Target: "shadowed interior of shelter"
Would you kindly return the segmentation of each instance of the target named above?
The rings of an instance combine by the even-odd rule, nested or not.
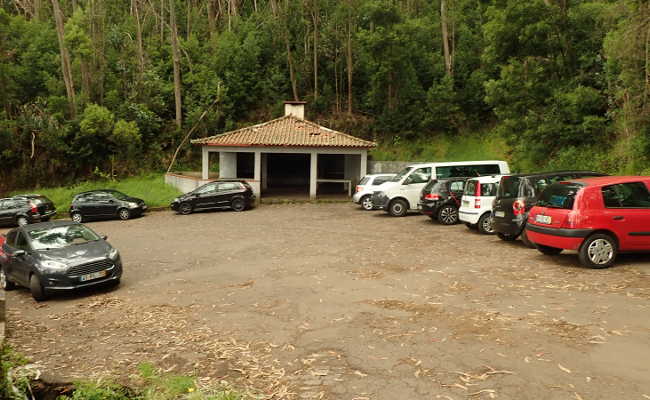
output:
[[[309,195],[310,154],[265,154],[267,165],[266,185],[262,185],[267,188],[269,192],[280,192],[287,193],[292,192]]]

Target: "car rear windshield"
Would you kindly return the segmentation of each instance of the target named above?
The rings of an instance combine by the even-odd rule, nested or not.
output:
[[[365,185],[370,179],[370,177],[366,176],[359,182],[359,185]]]
[[[566,209],[573,209],[575,196],[583,186],[575,183],[555,183],[547,187],[541,194],[536,204],[537,205],[543,207]]]
[[[497,196],[500,198],[512,198],[519,197],[519,188],[521,184],[522,180],[518,177],[503,176],[500,182],[498,191]]]
[[[474,196],[476,192],[476,188],[479,183],[475,180],[468,180],[465,187],[464,195],[473,196]]]
[[[447,192],[446,185],[445,186],[446,181],[440,180],[434,180],[436,179],[429,181],[425,186],[422,191],[425,193],[445,193]]]
[[[31,241],[33,250],[43,250],[64,248],[73,245],[82,244],[93,241],[99,240],[99,236],[94,232],[88,228],[82,225],[74,224],[47,228],[35,229],[28,231]]]

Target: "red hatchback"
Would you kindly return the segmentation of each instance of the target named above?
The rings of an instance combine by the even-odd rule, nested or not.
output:
[[[537,204],[530,212],[527,223],[527,233],[530,240],[543,254],[559,254],[563,249],[577,250],[581,264],[593,268],[604,268],[612,265],[619,251],[624,252],[650,251],[650,176],[611,177],[607,176],[571,180],[550,185],[543,191]]]

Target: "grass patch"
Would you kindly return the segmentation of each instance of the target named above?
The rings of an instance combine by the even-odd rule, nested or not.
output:
[[[128,195],[142,199],[151,207],[168,206],[173,198],[181,194],[177,189],[164,183],[164,174],[149,174],[140,176],[127,178],[120,180],[109,180],[87,181],[71,186],[66,187],[44,188],[35,190],[31,189],[17,190],[12,192],[11,195],[26,193],[38,193],[44,195],[52,200],[57,208],[59,216],[65,216],[70,206],[73,196],[78,193],[91,190],[104,189],[114,189],[123,192]]]
[[[19,379],[15,382],[9,382],[9,371],[13,369],[27,364],[29,362],[23,356],[16,352],[5,342],[0,349],[0,399],[12,399],[17,397],[10,387],[12,383],[20,390],[24,391],[27,387],[28,381],[24,379]]]
[[[380,143],[377,148],[371,150],[370,154],[373,160],[384,161],[442,162],[484,160],[509,160],[509,149],[504,139],[495,133],[488,132],[477,134],[464,134],[453,136],[443,135],[433,136],[429,138],[420,138],[407,141],[397,138],[390,142]]]

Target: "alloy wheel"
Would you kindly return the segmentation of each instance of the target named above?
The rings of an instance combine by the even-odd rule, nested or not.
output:
[[[369,211],[373,209],[373,205],[371,197],[367,195],[362,198],[361,204],[363,209]]]
[[[72,214],[72,221],[77,223],[81,223],[83,219],[82,215],[79,213],[76,213]]]
[[[124,220],[128,220],[130,216],[130,214],[128,210],[126,209],[122,209],[119,211],[119,215],[120,219]]]
[[[599,265],[603,265],[610,261],[614,254],[614,249],[611,243],[604,239],[597,239],[590,243],[587,252],[589,258],[592,263]]]
[[[189,214],[192,212],[192,208],[190,204],[186,203],[182,203],[184,204],[181,204],[179,210],[180,214],[185,215]]]
[[[485,233],[493,233],[494,231],[493,224],[493,220],[491,216],[483,219],[482,224],[482,228]]]
[[[450,225],[455,224],[458,218],[457,210],[452,207],[445,207],[440,211],[439,218],[440,222],[441,222],[446,225]]]
[[[7,287],[7,279],[3,268],[0,268],[0,286],[2,289],[6,289]]]
[[[28,224],[28,220],[24,217],[19,217],[17,220],[18,227],[19,226],[24,226]]]

